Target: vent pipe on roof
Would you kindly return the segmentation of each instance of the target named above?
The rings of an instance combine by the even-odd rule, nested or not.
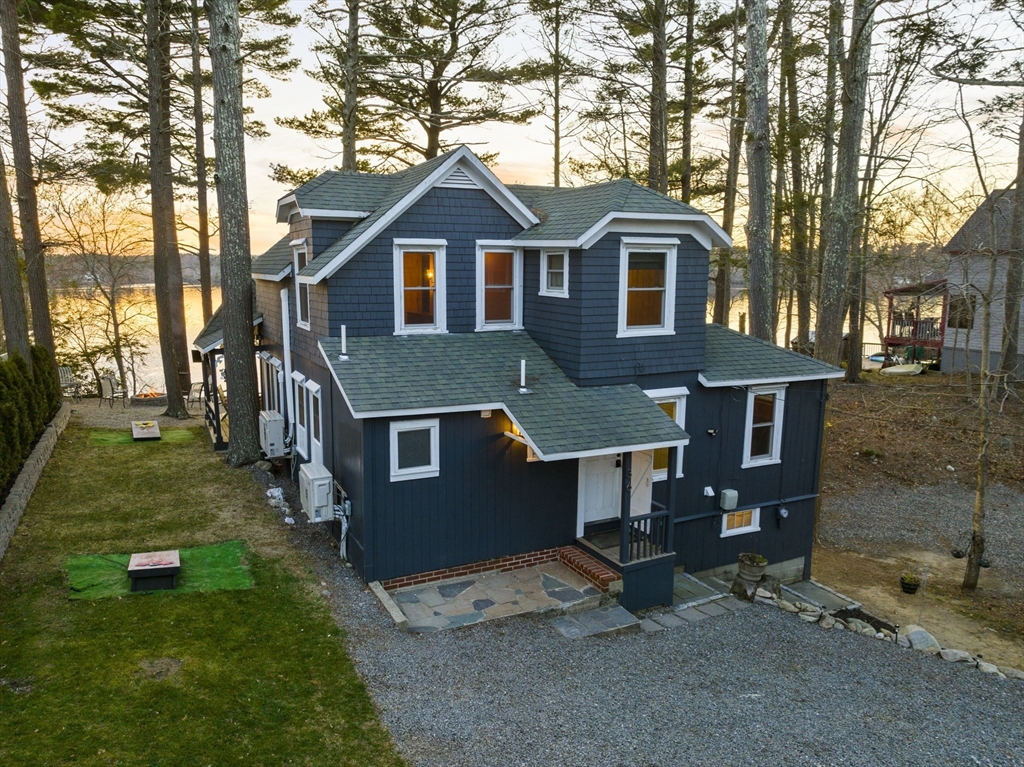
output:
[[[341,324],[341,353],[339,356],[339,361],[345,361],[349,359],[347,352],[347,328],[345,324]]]
[[[528,394],[532,392],[526,387],[526,359],[521,359],[520,370],[520,386],[518,390],[519,394]]]

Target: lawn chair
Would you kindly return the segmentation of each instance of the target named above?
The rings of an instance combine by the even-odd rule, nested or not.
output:
[[[113,377],[107,376],[101,376],[98,380],[99,384],[100,398],[100,407],[104,400],[109,400],[111,409],[113,407],[113,403],[116,398],[121,398],[123,408],[125,407],[129,394],[128,390],[120,388]]]
[[[75,402],[80,401],[80,394],[81,382],[76,379],[71,368],[67,366],[60,366],[58,369],[61,388],[63,396],[70,395]]]
[[[203,394],[205,385],[204,382],[196,382],[191,384],[188,394],[186,396],[186,408],[193,404],[200,404],[203,402],[204,398]]]

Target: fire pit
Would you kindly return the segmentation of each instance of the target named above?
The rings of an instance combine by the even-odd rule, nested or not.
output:
[[[136,394],[131,397],[131,402],[133,405],[154,406],[166,406],[168,402],[166,393],[162,393],[151,389]]]

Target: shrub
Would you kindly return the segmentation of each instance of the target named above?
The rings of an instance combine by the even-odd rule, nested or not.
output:
[[[59,376],[47,351],[38,346],[32,348],[33,368],[31,372],[26,361],[16,354],[0,364],[0,503],[4,499],[36,441],[59,408],[61,399]]]

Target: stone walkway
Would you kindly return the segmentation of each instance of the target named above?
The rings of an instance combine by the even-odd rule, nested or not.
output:
[[[492,619],[520,614],[552,611],[565,612],[597,607],[603,593],[560,563],[553,562],[509,572],[499,572],[395,590],[389,593],[409,622],[408,631],[418,633],[426,633],[475,624]]]

